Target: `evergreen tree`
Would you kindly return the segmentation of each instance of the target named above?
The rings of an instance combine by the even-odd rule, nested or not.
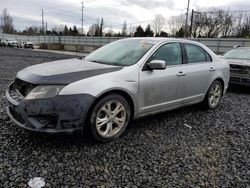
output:
[[[167,33],[163,31],[160,32],[160,37],[168,37],[168,33]]]
[[[175,36],[178,37],[184,37],[185,33],[183,27],[182,27],[178,30],[180,31],[177,31]]]
[[[65,25],[63,33],[64,35],[68,35],[69,33],[69,31],[67,25]]]
[[[134,37],[144,37],[145,35],[145,33],[142,27],[141,26],[140,24],[136,29],[136,31],[134,35]]]
[[[151,26],[149,25],[148,25],[145,31],[145,36],[148,37],[153,37],[154,36],[154,32],[151,30]]]
[[[72,30],[73,36],[77,36],[78,35],[78,31],[76,26],[74,24],[73,28],[73,32]]]

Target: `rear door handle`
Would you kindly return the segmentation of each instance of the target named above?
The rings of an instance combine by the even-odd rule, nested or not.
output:
[[[215,70],[212,66],[209,70],[210,72],[214,72]]]
[[[187,75],[181,71],[176,75],[180,77]]]

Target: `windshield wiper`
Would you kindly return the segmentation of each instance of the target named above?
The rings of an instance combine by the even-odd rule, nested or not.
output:
[[[105,64],[103,62],[96,60],[90,60],[90,62],[98,63],[103,64]]]
[[[123,65],[118,63],[111,63],[108,65],[121,66],[125,66],[127,65]]]
[[[88,60],[91,62],[103,64],[111,66],[126,66],[118,63],[108,63],[97,60]]]
[[[81,60],[86,58],[84,57],[86,56],[81,56],[77,58]]]

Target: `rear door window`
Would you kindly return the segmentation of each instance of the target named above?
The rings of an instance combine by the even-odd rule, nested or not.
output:
[[[198,63],[207,62],[207,57],[210,62],[211,60],[211,58],[209,54],[205,54],[207,53],[200,47],[196,45],[192,44],[184,44],[186,51],[187,64],[188,63]]]

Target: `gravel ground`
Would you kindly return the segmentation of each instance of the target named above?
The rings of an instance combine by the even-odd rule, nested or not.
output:
[[[39,135],[27,132],[14,125],[6,115],[5,110],[6,103],[4,97],[4,91],[8,82],[18,70],[30,65],[47,61],[73,57],[65,55],[18,49],[0,48],[0,136],[0,187],[27,187],[27,182],[34,177],[44,177],[47,187],[154,187],[250,187],[250,96],[250,89],[241,87],[231,88],[223,99],[218,109],[206,111],[201,110],[199,105],[196,105],[134,121],[122,137],[111,143],[105,144],[96,143],[85,136],[76,135],[72,136],[59,135],[57,136]]]

